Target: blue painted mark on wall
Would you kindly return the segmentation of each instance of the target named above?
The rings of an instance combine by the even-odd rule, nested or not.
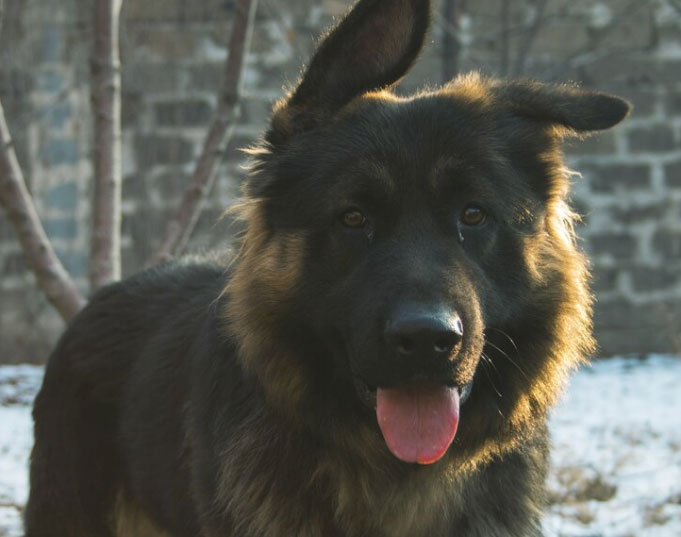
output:
[[[84,251],[71,249],[65,250],[55,248],[58,257],[70,275],[74,278],[81,278],[87,276],[88,270],[88,256]]]
[[[71,138],[54,138],[46,141],[42,146],[40,152],[41,159],[44,164],[54,166],[70,164],[76,164],[78,160],[78,148],[76,140]]]
[[[36,75],[36,84],[37,90],[55,94],[60,93],[65,86],[65,77],[54,69],[41,69]]]
[[[43,225],[49,238],[54,239],[61,239],[72,240],[76,238],[78,233],[78,222],[73,218],[53,218],[43,220]]]
[[[64,101],[66,102],[58,102],[45,108],[43,113],[50,127],[56,129],[62,129],[72,114],[71,102]]]
[[[45,201],[48,207],[51,208],[66,211],[73,211],[77,208],[78,202],[78,188],[76,182],[71,182],[58,185],[53,187],[48,190],[45,197]]]
[[[43,31],[41,36],[42,40],[42,59],[47,62],[56,62],[60,60],[62,55],[64,44],[64,33],[62,28],[58,25],[54,23],[46,23],[43,27]]]

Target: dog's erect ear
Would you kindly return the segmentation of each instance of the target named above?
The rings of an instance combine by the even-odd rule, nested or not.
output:
[[[359,0],[345,17],[325,35],[296,89],[274,107],[271,129],[267,136],[268,141],[275,144],[283,141],[293,134],[309,129],[330,117],[354,98],[366,92],[391,86],[404,76],[421,50],[429,23],[430,0]]]
[[[531,81],[518,81],[499,85],[495,88],[503,103],[511,108],[518,115],[562,126],[567,128],[565,134],[575,133],[580,134],[607,129],[617,124],[627,116],[632,106],[628,102],[618,97],[604,93],[591,91],[568,85],[549,85]]]

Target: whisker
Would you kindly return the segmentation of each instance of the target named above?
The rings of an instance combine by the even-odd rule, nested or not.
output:
[[[508,339],[508,340],[514,348],[517,354],[518,353],[519,355],[519,351],[517,346],[515,342],[511,336],[506,332],[500,329],[493,327],[488,327],[491,329],[501,334]]]
[[[483,352],[481,355],[483,365],[483,369],[493,389],[500,399],[503,397],[501,393],[495,384],[492,376],[487,366],[493,366],[496,372],[496,366],[492,360],[486,355]]]
[[[487,339],[486,343],[496,350],[513,365],[517,368],[520,373],[529,381],[529,377],[527,374],[519,364],[504,351],[499,347]]]

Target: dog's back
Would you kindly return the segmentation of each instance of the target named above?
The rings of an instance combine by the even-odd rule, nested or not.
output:
[[[104,536],[112,534],[114,505],[121,505],[124,488],[134,487],[150,498],[174,495],[178,506],[188,506],[187,512],[162,510],[177,525],[199,531],[187,488],[187,467],[182,465],[182,453],[168,453],[184,445],[181,436],[186,434],[177,416],[183,413],[189,387],[191,355],[217,353],[216,347],[222,345],[214,328],[217,302],[225,282],[224,266],[191,260],[150,270],[100,290],[70,325],[49,360],[43,385],[34,405],[35,446],[31,456],[31,492],[26,513],[26,536]],[[134,462],[134,468],[126,471],[126,463]]]

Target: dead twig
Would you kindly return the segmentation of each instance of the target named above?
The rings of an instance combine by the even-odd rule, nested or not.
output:
[[[214,184],[225,147],[232,135],[239,112],[239,104],[243,74],[243,68],[253,28],[257,0],[236,0],[236,9],[229,46],[229,51],[222,83],[217,112],[204,143],[202,151],[193,173],[190,184],[175,215],[168,223],[159,247],[147,265],[155,265],[178,255],[184,250],[198,218],[203,200]]]
[[[16,232],[28,265],[36,277],[39,286],[64,319],[69,320],[84,306],[85,300],[64,268],[51,245],[43,228],[26,184],[22,169],[18,161],[1,102],[0,104],[0,203],[4,208]],[[4,1],[0,0],[0,30],[4,11]]]

